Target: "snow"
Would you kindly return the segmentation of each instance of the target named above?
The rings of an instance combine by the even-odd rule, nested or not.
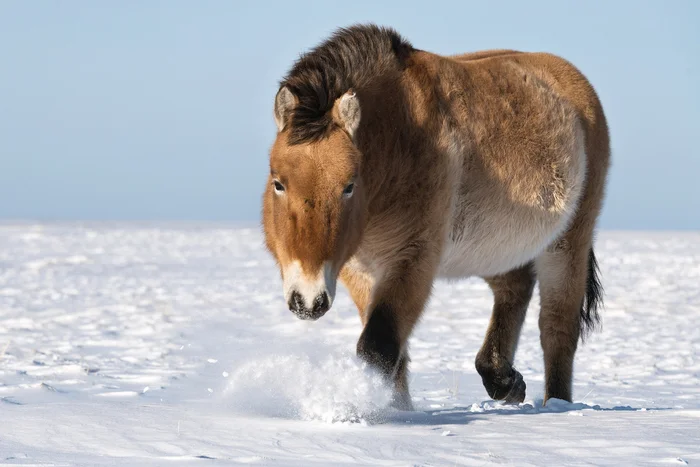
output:
[[[411,390],[416,411],[398,412],[385,408],[391,396],[379,377],[357,360],[353,351],[361,330],[358,315],[345,291],[340,288],[332,310],[318,322],[299,321],[285,308],[280,277],[256,226],[145,224],[0,224],[0,465],[237,465],[543,465],[700,465],[700,233],[601,232],[596,246],[606,293],[602,331],[592,335],[577,353],[573,404],[555,400],[542,407],[543,366],[537,326],[538,300],[533,298],[515,362],[529,387],[525,403],[509,407],[488,399],[473,364],[489,319],[492,295],[479,279],[437,283],[432,300],[411,341]]]

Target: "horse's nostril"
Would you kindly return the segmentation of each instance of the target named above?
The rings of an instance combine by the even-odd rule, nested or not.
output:
[[[324,312],[328,310],[329,306],[328,293],[324,292],[315,299],[314,303],[313,312]]]
[[[289,309],[301,319],[308,320],[308,319],[315,320],[323,316],[330,307],[330,301],[326,292],[322,293],[315,298],[312,304],[308,308],[301,294],[297,291],[293,291],[290,296],[288,303]]]
[[[288,305],[290,310],[294,312],[298,312],[304,309],[303,301],[301,295],[297,291],[293,291],[289,300]]]

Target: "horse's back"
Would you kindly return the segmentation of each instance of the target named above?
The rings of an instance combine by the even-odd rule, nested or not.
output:
[[[576,111],[581,119],[589,138],[602,139],[600,143],[607,144],[608,135],[606,119],[597,93],[588,79],[574,64],[562,57],[551,53],[541,52],[526,52],[511,50],[490,50],[454,56],[450,58],[470,70],[488,69],[490,71],[505,67],[516,68],[520,73],[523,79],[521,85],[525,85],[527,78],[534,78],[551,93],[570,104]],[[595,157],[604,157],[597,154],[590,154]]]
[[[517,66],[523,71],[541,80],[554,92],[568,101],[587,118],[594,118],[594,114],[600,109],[601,105],[597,96],[591,84],[584,74],[572,63],[560,56],[544,52],[528,52],[506,49],[493,49],[443,57],[466,67],[468,71],[493,70],[503,66]]]
[[[523,52],[515,50],[507,49],[493,49],[489,50],[479,51],[460,54],[449,57],[454,60],[460,62],[465,62],[469,61],[485,59],[495,57],[500,57],[512,55],[522,54]]]

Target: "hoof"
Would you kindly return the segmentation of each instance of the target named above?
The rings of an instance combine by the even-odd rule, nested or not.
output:
[[[511,404],[518,404],[523,402],[525,398],[526,392],[526,384],[521,374],[517,370],[513,369],[512,383],[510,389],[503,399],[506,403]]]
[[[483,383],[486,390],[490,397],[495,400],[501,400],[509,404],[518,404],[524,401],[526,393],[526,385],[522,376],[517,370],[512,367],[505,377],[497,374],[490,375],[486,377],[482,376]]]

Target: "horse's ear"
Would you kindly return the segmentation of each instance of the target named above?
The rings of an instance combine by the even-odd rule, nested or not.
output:
[[[335,101],[333,112],[333,116],[336,122],[342,126],[352,138],[359,126],[361,114],[359,100],[355,92],[351,89]]]
[[[274,113],[275,122],[280,133],[285,127],[291,114],[291,112],[297,103],[297,99],[289,89],[288,87],[284,86],[279,89],[279,90],[275,98]]]

